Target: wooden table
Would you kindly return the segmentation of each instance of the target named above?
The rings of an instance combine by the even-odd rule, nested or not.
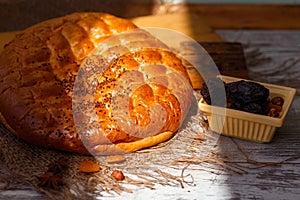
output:
[[[295,82],[299,83],[300,77],[300,31],[294,31],[234,30],[217,30],[217,32],[225,41],[234,42],[241,42],[245,47],[246,60],[248,57],[248,69],[250,78],[254,80],[265,81],[295,87],[298,91],[293,104],[283,126],[276,133],[271,143],[263,144],[221,136],[218,141],[218,149],[220,153],[232,155],[234,158],[231,162],[236,162],[247,168],[247,172],[241,175],[230,171],[217,175],[197,170],[187,170],[187,173],[192,173],[195,180],[195,186],[187,187],[183,189],[168,187],[159,187],[155,190],[141,190],[134,193],[118,197],[115,199],[123,199],[126,197],[130,199],[209,199],[213,200],[236,199],[266,199],[295,200],[300,198],[300,100],[300,84],[295,85]],[[286,60],[295,61],[294,65],[289,66],[289,62],[278,78],[278,73],[275,73]],[[278,82],[282,76],[288,78],[286,82]],[[290,78],[291,72],[298,73],[298,77]],[[253,59],[253,54],[256,54],[256,59]],[[260,61],[255,65],[254,60]],[[269,75],[272,71],[276,74]],[[260,76],[256,75],[259,70]]]
[[[186,173],[192,173],[195,179],[195,186],[187,187],[183,189],[177,188],[158,186],[156,190],[143,189],[131,194],[126,194],[113,199],[124,199],[124,197],[131,199],[210,199],[214,200],[219,199],[281,199],[292,200],[300,198],[300,122],[300,99],[298,93],[286,120],[283,127],[279,129],[271,143],[263,144],[220,136],[218,146],[221,153],[232,154],[236,157],[235,161],[250,167],[258,167],[255,165],[244,162],[250,161],[265,162],[266,166],[256,169],[249,169],[246,174],[241,175],[229,172],[218,175],[196,170],[188,171]],[[254,49],[258,48],[262,51],[264,56],[273,58],[271,65],[279,65],[285,60],[289,58],[300,59],[299,44],[294,42],[296,37],[300,42],[300,31],[293,32],[287,31],[231,31],[220,30],[216,32],[227,41],[239,41],[246,45],[245,52],[249,56]],[[11,191],[0,192],[0,199],[42,199],[42,197],[30,188],[16,188]],[[299,63],[296,63],[294,67],[290,67],[288,71],[282,71],[282,76],[288,76],[290,70],[296,70],[300,73]],[[264,67],[258,67],[262,71],[271,67],[270,64],[264,64]],[[278,37],[284,37],[285,41],[278,46]],[[268,162],[274,162],[279,164],[272,166],[268,166]],[[251,66],[248,71],[252,72],[257,66]],[[245,155],[241,153],[238,147],[242,148]],[[260,77],[255,76],[250,73],[255,79],[260,79]],[[270,80],[275,81],[274,77]],[[298,84],[298,92],[300,88]],[[290,78],[291,83],[294,83]],[[264,37],[263,41],[261,37]]]
[[[229,30],[219,29],[215,31],[224,41],[235,42],[240,42],[244,45],[246,58],[248,65],[249,75],[251,79],[291,86],[297,88],[298,92],[283,127],[278,130],[271,143],[266,144],[256,143],[248,141],[221,136],[218,141],[218,152],[231,155],[235,158],[231,162],[237,162],[248,169],[245,173],[239,174],[228,171],[216,174],[200,170],[187,169],[186,173],[193,173],[194,180],[194,184],[183,188],[184,189],[158,185],[155,190],[145,189],[107,199],[210,199],[215,200],[220,199],[281,199],[292,200],[300,199],[300,122],[300,97],[299,93],[300,89],[300,31],[297,30],[293,31],[285,30],[281,31],[275,30],[268,31],[260,30]],[[24,188],[15,188],[12,190],[0,192],[0,199],[44,199],[41,195],[37,193],[31,188],[26,187]]]

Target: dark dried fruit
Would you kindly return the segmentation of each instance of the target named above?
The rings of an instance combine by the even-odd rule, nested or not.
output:
[[[282,106],[277,105],[270,103],[269,103],[267,107],[268,107],[268,110],[275,109],[279,112],[283,111],[282,110]]]
[[[271,108],[268,113],[268,116],[275,117],[279,117],[279,111],[274,108]]]
[[[259,114],[266,115],[268,113],[268,109],[267,111],[265,104],[263,105],[258,103],[252,102],[254,103],[251,103],[244,105],[242,109],[244,110],[242,111],[251,112],[249,113]]]
[[[243,80],[239,81],[226,84],[227,86],[228,95],[234,99],[238,101],[240,101],[244,104],[247,104],[253,102],[262,102],[267,101],[269,94],[269,90],[262,85],[254,82],[246,81]]]
[[[271,103],[275,105],[282,106],[284,102],[284,99],[281,97],[277,96],[271,99]]]
[[[219,103],[212,105],[218,106],[222,106],[220,102],[224,100],[224,95],[221,97],[222,93],[220,93],[222,85],[220,82],[222,82],[226,92],[227,103],[225,107],[248,112],[253,113],[267,115],[268,113],[267,105],[268,105],[269,90],[262,85],[258,83],[243,80],[229,83],[224,83],[221,79],[217,78],[213,78],[203,84],[203,86],[201,90],[201,94],[206,102],[211,105],[214,97],[220,99],[215,101]]]
[[[269,90],[262,85],[254,82],[246,81],[242,80],[240,81],[234,82],[226,84],[227,100],[231,105],[230,109],[231,108],[248,112],[258,114],[262,114],[266,115],[267,111],[266,107],[269,94]]]
[[[234,109],[248,112],[256,114],[260,114],[275,117],[279,117],[282,110],[282,106],[284,103],[284,99],[279,96],[273,97],[270,101],[268,98],[270,94],[269,89],[258,83],[244,80],[228,83],[223,82],[220,78],[214,78],[210,79],[205,83],[203,85],[200,92],[204,99],[207,104],[216,106],[220,106],[224,107],[225,104],[223,104],[225,94],[222,93],[222,87],[225,88],[227,102],[225,107]]]
[[[200,91],[201,94],[204,100],[210,105],[220,106],[224,107],[226,103],[225,94],[225,82],[218,78],[214,78],[210,79],[206,82],[204,82]]]

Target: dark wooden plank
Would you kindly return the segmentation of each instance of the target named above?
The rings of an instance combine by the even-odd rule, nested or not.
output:
[[[241,43],[233,42],[200,42],[201,48],[192,42],[182,42],[181,44],[180,53],[186,58],[195,63],[199,69],[197,71],[194,66],[187,65],[187,69],[191,79],[192,83],[194,89],[200,89],[202,85],[202,78],[199,73],[200,69],[203,74],[209,74],[209,70],[214,66],[210,63],[211,58],[218,69],[220,74],[237,77],[244,78],[248,78],[248,73],[245,60],[243,48]],[[212,74],[215,75],[214,70],[213,70]]]
[[[243,47],[241,43],[235,42],[227,42],[219,43],[221,42],[218,42],[214,43],[200,43],[205,50],[207,51],[214,61],[220,71],[221,74],[231,76],[243,78],[248,78],[248,70],[247,70]]]

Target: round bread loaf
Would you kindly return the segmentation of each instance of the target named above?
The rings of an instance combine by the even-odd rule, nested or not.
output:
[[[74,13],[66,16],[45,21],[28,28],[21,32],[9,43],[5,47],[0,56],[0,117],[3,124],[15,135],[30,143],[51,148],[84,154],[94,154],[99,155],[131,152],[158,144],[169,139],[178,130],[188,111],[191,102],[192,89],[183,85],[189,82],[189,78],[181,59],[173,53],[161,42],[145,31],[139,30],[132,22],[104,13]],[[130,30],[132,33],[109,40]],[[98,61],[104,61],[105,65],[100,65]]]

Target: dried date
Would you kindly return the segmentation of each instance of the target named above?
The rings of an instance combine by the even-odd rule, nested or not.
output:
[[[282,97],[277,96],[269,100],[270,90],[258,83],[249,81],[242,80],[234,82],[226,83],[218,78],[212,78],[203,84],[200,92],[203,98],[207,104],[216,106],[220,106],[238,110],[245,111],[250,113],[266,115],[274,117],[278,117],[280,112],[281,112],[284,101]],[[220,93],[222,86],[226,93],[226,105],[220,104],[223,100],[225,95],[223,97],[219,96],[223,93]]]
[[[226,86],[225,82],[218,78],[213,78],[211,79],[210,79],[202,85],[200,92],[205,101],[210,105],[214,104],[212,105],[220,106],[224,107],[226,102],[225,96],[223,92],[226,87]]]
[[[273,97],[271,100],[271,103],[274,105],[283,106],[284,100],[282,97],[276,96],[277,97]]]

